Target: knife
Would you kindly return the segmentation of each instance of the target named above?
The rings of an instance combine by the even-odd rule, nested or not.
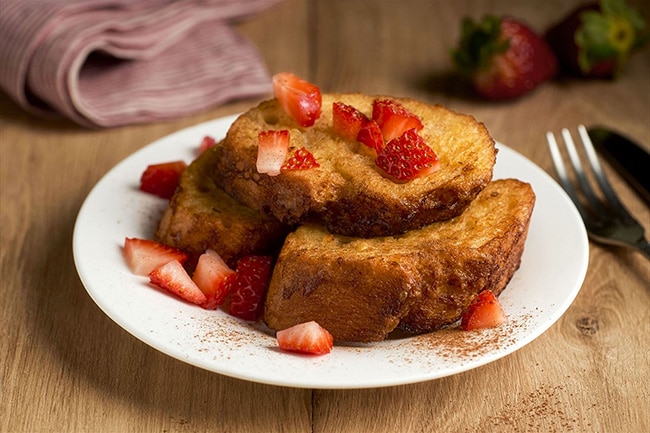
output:
[[[628,138],[618,133],[602,127],[596,126],[588,128],[588,134],[596,148],[633,188],[635,188],[642,198],[650,205],[650,153]]]

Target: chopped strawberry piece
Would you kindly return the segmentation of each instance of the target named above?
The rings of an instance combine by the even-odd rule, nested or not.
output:
[[[415,129],[410,129],[399,137],[387,143],[377,156],[376,161],[377,166],[383,170],[388,176],[398,181],[402,182],[411,180],[417,177],[421,177],[434,171],[438,168],[438,158],[434,151],[427,145],[422,137],[418,135]]]
[[[230,305],[230,314],[245,320],[254,321],[260,317],[263,309],[263,299],[266,292],[271,275],[272,267],[272,257],[268,256],[244,256],[238,261],[236,272],[233,277],[229,279],[229,284],[233,286],[229,289],[232,293]]]
[[[234,271],[226,264],[217,252],[209,249],[199,257],[192,279],[205,295],[207,300],[201,307],[208,309],[215,309],[223,303],[225,298],[228,294],[228,288],[230,287],[227,283],[229,276],[233,275]]]
[[[175,161],[171,162],[149,165],[142,174],[140,181],[140,190],[154,194],[162,198],[168,199],[172,197],[178,185],[180,177],[187,165],[184,161]]]
[[[176,260],[183,264],[187,260],[188,256],[183,252],[177,249],[152,240],[136,238],[125,238],[124,247],[124,256],[130,270],[137,275],[147,276],[152,271],[156,268],[172,260]]]
[[[356,140],[360,130],[369,120],[366,116],[353,106],[338,101],[333,103],[332,113],[333,117],[333,125],[332,125],[334,133],[345,139],[353,141]]]
[[[331,333],[314,321],[310,321],[282,330],[276,332],[276,336],[280,349],[288,351],[310,354],[321,355],[329,353],[332,349],[333,345],[333,337]]]
[[[492,291],[488,290],[481,291],[473,302],[469,306],[462,315],[461,320],[461,327],[465,330],[470,330],[482,328],[489,328],[498,326],[507,321],[507,317],[496,297]]]
[[[200,155],[201,154],[208,149],[216,145],[216,141],[213,137],[209,136],[205,136],[202,140],[200,144],[198,150],[198,154]]]
[[[369,147],[375,149],[378,153],[384,146],[384,141],[381,129],[375,120],[369,120],[359,131],[356,140]]]
[[[302,79],[291,73],[285,72],[274,75],[272,79],[274,93],[284,111],[288,114],[300,125],[304,127],[312,126],[319,117],[321,113],[322,97],[319,87]]]
[[[258,152],[256,164],[258,173],[264,173],[273,176],[280,174],[281,168],[287,156],[290,139],[289,130],[268,130],[258,133]]]
[[[303,147],[295,151],[293,156],[288,159],[287,162],[282,165],[281,170],[304,170],[321,166],[316,160],[312,153],[304,147]]]
[[[373,108],[372,119],[376,121],[382,132],[385,142],[388,142],[400,136],[406,131],[412,129],[421,130],[423,125],[419,118],[399,103],[390,99],[378,99],[373,102]]]
[[[198,305],[204,304],[207,300],[206,296],[198,287],[191,278],[181,263],[177,260],[173,260],[155,269],[149,274],[150,282],[157,286],[167,290],[185,300]]]

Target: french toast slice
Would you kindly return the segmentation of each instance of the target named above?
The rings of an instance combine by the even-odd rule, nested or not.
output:
[[[455,322],[479,292],[488,289],[499,295],[519,266],[536,197],[530,185],[515,179],[491,181],[462,214],[446,221],[434,223],[401,235],[367,239],[330,234],[322,225],[307,224],[288,235],[277,260],[265,302],[264,320],[271,329],[281,330],[303,322],[314,320],[333,334],[337,342],[367,342],[384,340],[393,329],[400,328],[415,333],[428,332]]]
[[[234,268],[238,259],[244,255],[277,253],[289,229],[274,217],[242,205],[215,184],[215,167],[222,150],[220,142],[204,152],[188,166],[180,178],[179,185],[159,223],[155,238],[163,243],[180,249],[188,253],[192,258],[196,258],[208,248],[217,251],[227,264]]]
[[[485,127],[470,116],[453,112],[439,105],[430,105],[407,98],[393,98],[421,119],[424,127],[419,133],[439,157],[439,170],[405,183],[397,183],[386,177],[376,165],[374,151],[354,140],[346,140],[334,133],[332,127],[332,104],[337,101],[352,105],[371,118],[373,100],[379,97],[359,94],[323,94],[321,116],[312,127],[301,127],[283,111],[276,99],[265,101],[240,116],[229,129],[223,145],[223,156],[218,163],[219,182],[226,192],[247,206],[273,215],[287,225],[315,221],[323,224],[333,233],[366,238],[399,234],[456,216],[462,212],[491,179],[496,158],[495,144]],[[260,175],[256,169],[258,132],[285,129],[290,131],[290,152],[304,146],[314,155],[321,167],[306,170],[286,171],[277,176]]]

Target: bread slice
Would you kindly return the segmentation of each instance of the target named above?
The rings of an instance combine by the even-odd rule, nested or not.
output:
[[[231,127],[224,142],[223,158],[218,163],[219,183],[230,195],[251,208],[272,214],[286,225],[314,221],[323,222],[331,233],[362,237],[394,235],[422,227],[433,222],[449,219],[461,213],[491,179],[496,156],[495,144],[484,126],[471,116],[455,113],[439,105],[430,105],[409,99],[393,98],[419,117],[424,124],[420,134],[439,156],[440,168],[432,174],[404,183],[397,183],[384,176],[376,166],[374,151],[355,141],[343,139],[332,132],[332,103],[341,101],[357,108],[370,117],[372,113],[372,103],[378,97],[359,94],[322,94],[322,115],[311,128],[300,128],[280,107],[276,99],[266,101],[240,116]],[[290,131],[291,151],[304,146],[313,153],[321,167],[307,170],[284,172],[275,177],[257,173],[256,166],[258,132],[270,129],[286,129]]]
[[[214,249],[231,267],[235,266],[238,259],[244,255],[277,253],[289,229],[275,218],[264,213],[250,209],[236,201],[215,184],[215,167],[222,150],[221,143],[207,150],[191,163],[182,175],[177,189],[159,224],[155,237],[161,242],[181,249],[196,257],[208,249]]]
[[[455,322],[477,294],[486,288],[499,295],[519,266],[535,200],[534,192],[529,184],[513,179],[493,181],[484,189],[462,214],[448,221],[434,223],[402,235],[369,239],[333,235],[320,225],[307,224],[288,235],[275,267],[265,303],[264,319],[269,327],[279,330],[313,319],[330,331],[338,342],[363,342],[380,341],[398,327],[410,332],[428,332]]]

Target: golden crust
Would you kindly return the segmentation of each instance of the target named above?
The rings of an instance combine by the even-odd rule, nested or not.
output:
[[[215,184],[215,167],[221,153],[221,147],[219,143],[205,152],[189,165],[181,177],[178,188],[171,200],[159,224],[155,237],[162,243],[179,248],[196,257],[208,249],[214,249],[232,268],[241,256],[249,254],[267,254],[277,252],[284,239],[288,229],[275,218],[242,205],[228,195]]]
[[[333,233],[364,237],[369,237],[399,234],[434,222],[448,219],[461,213],[491,179],[496,157],[496,148],[485,127],[470,116],[455,113],[439,105],[433,106],[409,99],[395,98],[423,121],[424,127],[419,133],[439,156],[440,169],[430,175],[404,183],[396,183],[385,177],[375,165],[373,152],[361,144],[340,138],[332,132],[332,102],[340,101],[353,105],[367,115],[371,115],[374,96],[358,94],[323,94],[322,115],[311,128],[301,128],[283,112],[275,99],[264,102],[240,116],[231,127],[224,142],[224,153],[218,167],[220,184],[230,195],[251,208],[272,214],[287,225],[312,221],[322,222]],[[291,137],[291,151],[304,146],[312,152],[321,166],[315,169],[286,172],[274,177],[256,173],[257,133],[269,129],[289,129]]]
[[[279,330],[313,319],[332,333],[337,341],[371,342],[381,340],[398,327],[414,333],[427,332],[455,322],[477,294],[487,288],[499,295],[519,266],[536,196],[529,184],[513,179],[492,181],[461,215],[447,221],[435,223],[399,236],[364,239],[330,234],[320,225],[304,225],[288,236],[277,261],[265,303],[264,319],[271,328]]]

